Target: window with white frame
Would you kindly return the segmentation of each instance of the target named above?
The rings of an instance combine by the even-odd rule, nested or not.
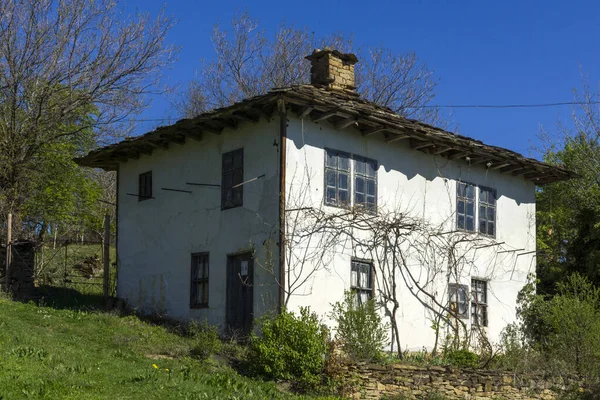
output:
[[[450,283],[448,286],[449,307],[456,317],[461,318],[468,318],[468,288],[466,285],[454,284]]]
[[[377,203],[377,172],[378,166],[376,161],[364,157],[326,148],[325,173],[325,204],[340,207],[363,207],[370,210],[375,210]]]
[[[368,300],[372,298],[373,294],[372,263],[358,260],[352,260],[351,265],[351,290],[356,296],[357,304],[365,304]]]
[[[473,325],[482,326],[488,326],[487,293],[487,283],[485,280],[473,279],[471,281],[471,321]]]
[[[485,235],[495,237],[496,233],[496,191],[492,189],[483,187],[478,187],[472,184],[463,182],[457,182],[457,207],[456,211],[457,219],[457,229],[472,232],[478,232]]]

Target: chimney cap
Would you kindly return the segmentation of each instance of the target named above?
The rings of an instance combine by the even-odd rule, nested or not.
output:
[[[349,53],[341,53],[340,51],[332,49],[328,47],[321,49],[314,49],[312,53],[304,58],[311,61],[312,61],[320,58],[327,54],[330,54],[348,63],[353,64],[357,63],[358,59],[355,54]]]

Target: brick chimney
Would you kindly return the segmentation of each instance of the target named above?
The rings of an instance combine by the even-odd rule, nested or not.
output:
[[[315,86],[324,86],[331,89],[339,89],[353,91],[356,89],[354,71],[354,66],[358,61],[357,57],[353,54],[345,54],[328,48],[322,49],[315,49],[311,55],[304,57],[311,62],[311,84]]]

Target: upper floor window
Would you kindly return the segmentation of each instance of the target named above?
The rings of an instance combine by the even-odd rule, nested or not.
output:
[[[152,198],[152,171],[148,171],[139,175],[138,184],[138,201],[148,200]]]
[[[354,166],[354,206],[361,205],[368,209],[375,209],[376,205],[376,196],[377,178],[376,174],[377,168],[377,163],[373,160],[360,157],[355,157]]]
[[[350,155],[346,153],[340,152],[333,150],[326,150],[325,176],[326,194],[325,201],[327,204],[339,206],[346,206],[350,205],[349,189],[350,183]]]
[[[457,182],[457,228],[469,231],[475,231],[475,211],[474,207],[475,197],[475,187],[469,183]]]
[[[373,160],[343,152],[329,149],[326,149],[325,172],[325,204],[341,207],[361,206],[371,210],[376,209],[377,197],[377,162]]]
[[[495,236],[496,232],[495,215],[496,217],[496,192],[492,189],[481,187],[478,188],[472,184],[461,182],[457,182],[457,229],[464,230],[470,232],[476,232],[476,230],[483,234],[491,236]]]
[[[362,261],[352,260],[351,267],[351,290],[356,296],[357,304],[364,304],[373,297],[372,263]]]
[[[483,280],[472,279],[471,284],[471,321],[473,325],[486,326],[488,325],[487,305],[487,282]]]
[[[243,205],[243,149],[240,149],[222,154],[222,173],[221,196],[221,206],[222,210],[237,207]]]
[[[494,190],[486,188],[480,188],[479,193],[479,232],[486,235],[495,236],[496,195]]]

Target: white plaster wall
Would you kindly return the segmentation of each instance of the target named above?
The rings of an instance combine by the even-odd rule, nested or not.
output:
[[[462,284],[470,285],[472,277],[490,279],[488,286],[488,337],[495,342],[505,324],[515,320],[516,293],[525,285],[527,273],[535,273],[534,254],[517,255],[535,250],[535,184],[520,178],[488,170],[484,167],[472,167],[463,161],[450,161],[444,158],[432,156],[410,149],[406,142],[385,143],[381,137],[364,137],[350,127],[339,132],[327,123],[317,123],[290,117],[288,129],[286,184],[287,208],[302,207],[313,207],[333,212],[337,209],[323,205],[324,185],[324,148],[335,149],[378,160],[378,206],[382,209],[406,211],[431,221],[432,225],[442,224],[449,231],[456,229],[456,181],[458,180],[497,189],[497,228],[496,241],[502,245],[479,249],[469,256],[471,261],[460,278]],[[328,268],[319,270],[289,298],[288,308],[295,311],[301,306],[309,306],[327,322],[332,303],[341,300],[344,291],[350,288],[351,257],[365,258],[365,254],[358,254],[348,242],[337,249]],[[402,346],[411,350],[432,347],[435,339],[430,313],[403,286],[397,291],[401,302],[399,317]],[[447,280],[439,279],[434,290],[437,296],[446,296]],[[305,266],[305,275],[311,266]],[[419,267],[415,266],[413,270],[418,273]]]
[[[266,260],[264,241],[268,243],[277,225],[279,198],[279,164],[278,147],[272,144],[279,139],[278,122],[242,123],[237,130],[226,130],[220,135],[206,134],[201,142],[188,139],[184,145],[170,144],[169,150],[157,149],[152,153],[120,165],[119,173],[118,248],[119,253],[118,296],[127,299],[134,307],[161,312],[178,319],[207,319],[210,323],[223,325],[225,321],[226,271],[227,255],[255,248],[257,258]],[[221,189],[185,185],[186,182],[221,184],[221,154],[244,147],[244,181],[265,173],[265,177],[244,185],[243,206],[221,211]],[[189,309],[191,253],[209,252],[209,309]],[[257,317],[277,303],[278,289],[272,278],[272,274],[255,263],[254,312]],[[135,197],[126,194],[138,192],[138,174],[152,170],[154,199],[140,201]],[[161,187],[190,190],[193,194],[161,191]]]

